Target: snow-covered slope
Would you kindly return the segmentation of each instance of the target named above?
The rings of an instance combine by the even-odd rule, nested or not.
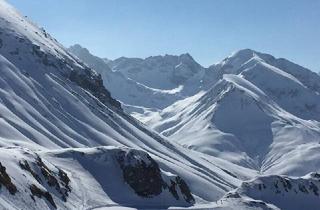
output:
[[[240,165],[258,170],[262,173],[274,174],[303,175],[311,171],[318,170],[320,161],[319,157],[315,155],[319,150],[320,127],[318,121],[306,121],[290,113],[290,103],[297,100],[296,104],[291,104],[299,106],[300,101],[306,102],[309,94],[313,94],[312,100],[317,101],[317,94],[303,86],[297,79],[278,69],[271,68],[264,62],[243,70],[239,75],[224,74],[222,79],[209,91],[200,93],[194,96],[175,103],[159,113],[153,113],[146,117],[145,122],[171,139],[195,150],[214,156],[223,158]],[[272,86],[282,92],[286,89],[295,88],[302,93],[299,99],[292,99],[284,94],[284,101],[292,101],[282,104],[280,99],[266,93],[268,88],[262,89],[264,84],[270,85],[266,81],[271,81],[276,85]],[[254,85],[255,81],[261,81],[261,85]],[[263,78],[270,79],[265,81]]]
[[[45,209],[49,207],[60,208],[75,209],[104,206],[145,206],[163,208],[170,206],[189,206],[194,204],[194,198],[187,184],[180,177],[168,172],[161,171],[158,164],[146,153],[142,151],[127,148],[103,147],[80,149],[67,149],[36,153],[29,150],[16,147],[18,148],[11,148],[1,149],[1,176],[7,175],[8,179],[0,179],[1,186],[8,189],[1,194],[1,198],[0,207],[10,206],[20,209]]]
[[[122,58],[112,61],[94,57],[79,46],[73,51],[79,58],[70,53],[46,32],[24,17],[4,1],[0,1],[0,209],[95,209],[124,207],[128,208],[175,209],[235,209],[257,209],[261,207],[283,208],[283,203],[293,200],[291,196],[271,197],[273,188],[260,197],[258,192],[251,193],[240,184],[245,180],[249,180],[262,173],[268,176],[255,178],[269,184],[280,178],[271,174],[303,175],[319,169],[319,154],[318,91],[317,78],[306,69],[282,59],[248,50],[241,51],[226,59],[221,63],[207,69],[200,66],[187,54],[179,56],[158,56],[141,59]],[[124,108],[142,112],[144,121],[171,138],[172,142],[125,114],[119,102],[111,97],[111,95],[124,102]],[[310,182],[316,181],[315,174],[299,179],[291,178],[294,188],[303,184],[311,193]],[[233,200],[225,205],[223,199],[229,199],[227,191],[236,192],[253,200],[248,206],[244,199]],[[264,82],[264,77],[275,82],[274,86]],[[300,196],[295,202],[304,203]],[[252,185],[254,190],[256,181],[249,181]],[[255,201],[263,198],[265,204]],[[311,203],[315,198],[306,197]],[[163,111],[159,110],[173,103]],[[310,209],[315,205],[304,206]]]
[[[19,209],[51,209],[56,206],[60,209],[72,209],[80,207],[86,209],[95,208],[101,205],[114,205],[138,207],[145,206],[156,208],[163,207],[208,204],[220,198],[223,194],[239,185],[241,181],[253,177],[257,172],[233,164],[226,161],[189,150],[175,143],[171,143],[124,113],[118,101],[114,100],[104,86],[101,76],[66,51],[54,38],[21,15],[4,1],[0,0],[0,90],[0,125],[1,165],[0,208]],[[133,175],[139,178],[142,172],[148,187],[157,187],[157,194],[144,194],[136,180],[127,179]],[[103,180],[105,174],[110,171],[119,174],[123,173],[123,177],[106,175],[109,180]],[[99,146],[115,146],[111,148],[71,149],[64,148],[90,148]],[[107,189],[110,183],[120,191],[116,192]],[[121,159],[110,160],[119,154]],[[194,202],[186,189],[190,189]],[[162,186],[153,180],[161,180]],[[65,201],[66,194],[70,195]]]
[[[270,55],[257,52],[249,49],[245,49],[234,53],[223,61],[195,74],[190,74],[188,79],[183,83],[183,90],[179,91],[180,98],[173,97],[170,101],[167,95],[162,99],[171,105],[162,110],[150,103],[145,110],[146,101],[142,103],[131,101],[131,105],[139,106],[143,111],[139,113],[133,109],[128,110],[132,116],[136,117],[155,130],[190,149],[215,157],[227,160],[242,167],[249,168],[263,174],[283,174],[300,176],[319,169],[320,159],[318,155],[319,150],[320,128],[319,118],[320,114],[320,100],[319,91],[320,77],[311,71],[284,59],[277,59]],[[144,59],[120,58],[108,63],[114,72],[120,73],[131,80],[135,80],[148,85],[162,88],[171,86],[172,79],[162,77],[165,72],[173,72],[171,63],[177,56],[157,56]],[[247,205],[246,201],[240,201],[244,208],[278,208],[254,201]],[[147,97],[143,90],[138,98],[145,98],[152,101],[152,97]],[[158,76],[162,78],[155,82],[153,79]],[[218,207],[233,208],[223,204]],[[192,90],[187,94],[183,94],[186,89]],[[124,97],[121,92],[116,98]],[[148,71],[154,73],[148,76]]]

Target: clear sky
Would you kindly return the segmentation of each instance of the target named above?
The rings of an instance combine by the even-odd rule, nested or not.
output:
[[[255,50],[272,54],[277,57],[284,57],[307,67],[315,71],[320,71],[320,0],[7,0],[26,15],[42,26],[66,46],[78,43],[86,47],[93,53],[99,56],[114,59],[121,56],[134,57],[145,57],[161,54],[179,54],[188,52],[201,64],[205,66],[218,62],[232,52],[244,48],[250,48]]]

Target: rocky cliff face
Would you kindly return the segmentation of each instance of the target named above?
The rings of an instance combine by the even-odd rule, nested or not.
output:
[[[158,195],[162,193],[163,191],[168,190],[176,200],[184,200],[188,203],[193,204],[195,201],[190,191],[189,187],[183,179],[179,176],[165,177],[166,180],[163,179],[164,174],[161,171],[158,164],[147,154],[140,151],[131,150],[129,151],[120,151],[117,155],[117,160],[120,165],[121,169],[123,173],[123,177],[125,181],[139,196],[146,197],[153,197]]]

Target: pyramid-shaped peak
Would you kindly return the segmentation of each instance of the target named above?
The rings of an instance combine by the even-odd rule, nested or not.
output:
[[[80,53],[80,52],[82,53],[89,54],[90,52],[88,49],[83,47],[79,44],[75,44],[71,46],[67,49],[70,51],[76,54]]]

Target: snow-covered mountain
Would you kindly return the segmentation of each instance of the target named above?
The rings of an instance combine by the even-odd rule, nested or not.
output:
[[[319,80],[319,77],[311,77],[314,73],[287,61],[286,66],[293,66],[297,69],[290,68],[282,70],[278,64],[285,61],[282,59],[276,59],[269,55],[260,53],[250,50],[242,50],[232,55],[217,65],[210,67],[221,79],[208,91],[203,91],[193,96],[177,102],[160,112],[154,112],[143,118],[144,122],[159,132],[173,140],[188,147],[201,152],[226,159],[234,163],[257,170],[265,174],[285,174],[302,176],[309,172],[318,170],[320,161],[319,156],[315,155],[319,150],[320,125],[318,121],[320,100],[318,91],[313,82]]]
[[[144,59],[138,58],[130,58],[122,57],[112,61],[100,58],[93,55],[86,49],[77,44],[67,49],[72,53],[85,62],[90,67],[101,73],[105,86],[112,94],[116,98],[122,102],[124,110],[131,114],[135,113],[145,115],[151,111],[157,111],[161,110],[177,101],[193,95],[197,93],[201,90],[208,89],[215,81],[211,79],[205,79],[211,77],[205,68],[200,65],[188,54],[183,54],[179,56],[168,55],[162,56],[152,56]]]
[[[105,207],[162,208],[205,205],[210,209],[215,201],[221,197],[228,191],[236,188],[244,180],[254,177],[258,172],[238,166],[227,161],[189,150],[157,134],[123,112],[120,103],[111,97],[110,93],[104,86],[100,75],[71,54],[44,30],[23,16],[4,1],[0,0],[0,128],[0,209],[96,209]]]
[[[200,80],[205,85],[192,88],[194,94],[180,94],[180,98],[173,98],[167,101],[177,100],[163,110],[159,110],[158,107],[144,108],[144,112],[138,113],[131,109],[131,114],[152,128],[171,139],[192,149],[211,155],[223,158],[237,164],[267,173],[275,173],[278,169],[282,173],[300,176],[317,169],[319,160],[312,155],[314,150],[318,150],[319,134],[320,99],[319,90],[320,78],[316,73],[282,58],[278,59],[270,55],[248,49],[244,49],[232,54],[221,62],[206,69],[202,68],[196,75],[191,75],[188,81],[192,81],[198,85]],[[154,56],[146,59],[128,58],[120,58],[114,61],[109,61],[108,65],[116,72],[120,72],[129,78],[151,86],[153,78],[158,77],[165,81],[162,88],[173,80],[160,76],[165,72],[174,72],[171,63],[179,59],[193,61],[187,53],[181,56]],[[312,157],[316,164],[305,168],[304,161],[298,159],[307,159]],[[149,71],[154,73],[149,77],[142,77]],[[187,90],[189,83],[185,81],[183,88]],[[142,93],[139,98],[150,98]],[[143,105],[133,103],[133,106],[143,106]],[[298,157],[303,154],[303,158]]]
[[[319,170],[319,139],[320,135],[318,112],[319,77],[308,70],[288,61],[250,50],[242,50],[210,68],[203,68],[188,54],[177,56],[155,56],[143,59],[120,58],[113,61],[96,57],[80,46],[74,46],[68,51],[44,30],[26,18],[4,1],[0,1],[0,209],[269,209],[291,209],[286,203],[293,202],[297,208],[302,205],[309,210],[318,204],[319,174],[310,172]],[[140,116],[144,122],[169,138],[159,134],[125,113],[123,109],[136,116]],[[280,174],[302,177],[288,177]]]
[[[160,113],[154,113],[149,119],[148,123],[161,133],[168,136],[173,140],[195,150],[211,155],[223,158],[240,165],[258,170],[263,173],[269,173],[297,175],[302,175],[314,170],[318,170],[320,161],[319,156],[315,155],[319,149],[319,123],[315,121],[307,121],[299,118],[291,114],[283,109],[260,89],[242,77],[237,75],[225,75],[210,91],[198,94],[190,98],[177,102]],[[315,164],[309,164],[310,161]]]
[[[167,76],[174,72],[173,66],[180,60],[193,60],[188,54],[179,56],[154,56],[146,59],[130,58],[120,58],[114,61],[107,61],[113,73],[119,73],[129,80],[148,86],[159,88],[174,87],[174,85],[182,85],[183,89],[179,93],[179,97],[174,97],[169,100],[167,95],[163,95],[166,105],[173,103],[162,110],[158,107],[151,104],[145,106],[146,102],[140,103],[130,102],[130,107],[139,107],[143,112],[132,109],[126,109],[131,115],[137,118],[153,129],[166,136],[172,141],[183,145],[188,148],[213,157],[218,157],[243,167],[254,170],[271,179],[273,174],[284,174],[294,176],[303,176],[308,173],[319,170],[320,164],[319,151],[320,127],[320,99],[319,92],[320,77],[316,73],[282,58],[276,58],[270,55],[248,49],[244,49],[232,54],[221,62],[206,69],[201,67],[199,71],[191,71],[189,67],[184,66],[184,72],[197,72],[193,74],[183,73],[187,79],[180,83],[172,83],[172,78]],[[244,199],[235,203],[242,202],[244,209],[251,208],[288,208],[276,202],[267,202],[261,205],[255,201],[250,202],[249,207]],[[227,205],[223,204],[217,206],[223,208],[235,208],[233,201]],[[139,99],[153,99],[137,89],[140,94]],[[80,58],[80,53],[74,53]],[[122,96],[115,95],[116,98],[121,98]],[[89,65],[94,67],[94,62]],[[110,83],[110,91],[113,93]]]
[[[319,114],[320,110],[319,103],[319,90],[320,78],[316,73],[309,70],[282,58],[277,59],[270,55],[257,52],[249,49],[245,49],[237,52],[225,59],[219,64],[211,66],[210,69],[220,75],[229,74],[239,74],[262,90],[283,108],[287,111],[301,118],[309,120],[310,119],[319,120]]]

